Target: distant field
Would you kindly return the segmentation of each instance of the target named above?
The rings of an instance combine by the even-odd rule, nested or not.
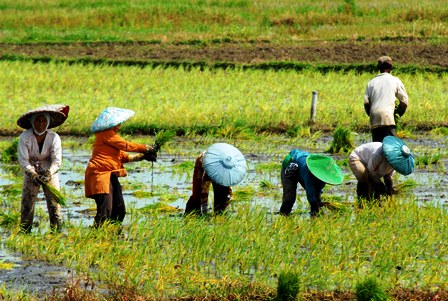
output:
[[[195,1],[183,0],[166,1],[162,0],[149,1],[143,0],[122,1],[110,0],[95,1],[91,0],[44,0],[40,1],[18,0],[5,0],[0,3],[0,42],[12,42],[16,43],[31,42],[120,41],[151,41],[155,43],[180,43],[269,41],[273,43],[295,43],[302,40],[348,40],[418,38],[430,40],[434,43],[445,43],[448,35],[448,4],[445,0],[393,1],[382,0],[376,1],[362,0],[326,1],[262,0],[258,1],[240,0],[227,0],[222,1],[208,0]]]
[[[300,72],[289,71],[235,70],[188,70],[173,68],[152,68],[101,66],[92,65],[19,62],[0,62],[0,92],[2,96],[0,111],[11,113],[0,116],[0,130],[3,134],[18,133],[21,129],[15,124],[18,117],[29,109],[48,103],[65,103],[71,106],[70,118],[58,131],[74,134],[88,134],[90,126],[99,113],[109,105],[135,110],[136,114],[122,129],[126,132],[152,133],[160,128],[174,128],[181,134],[197,133],[231,137],[231,136],[267,132],[297,134],[304,128],[308,127],[312,91],[316,90],[319,94],[316,130],[332,130],[340,124],[358,132],[368,130],[368,119],[363,108],[363,97],[366,83],[376,74],[348,72],[333,72],[323,73],[307,70]],[[404,83],[410,98],[408,110],[400,122],[402,126],[411,131],[446,126],[448,118],[447,96],[448,74],[428,74],[398,74]]]

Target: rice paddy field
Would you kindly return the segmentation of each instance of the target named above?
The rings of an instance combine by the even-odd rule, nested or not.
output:
[[[448,126],[447,122],[448,8],[446,1],[298,1],[153,1],[73,0],[16,1],[4,0],[0,4],[0,111],[5,113],[0,116],[0,300],[448,300],[448,237],[447,210]],[[355,178],[347,166],[348,151],[332,152],[338,129],[344,129],[356,146],[370,141],[369,121],[362,104],[366,83],[376,75],[375,61],[379,55],[391,55],[396,62],[392,73],[402,80],[409,95],[409,109],[398,122],[397,133],[410,147],[415,157],[415,172],[408,176],[394,175],[399,193],[376,204],[357,203]],[[20,205],[23,176],[14,157],[14,143],[22,130],[15,122],[26,111],[47,104],[62,103],[71,106],[68,120],[54,131],[62,135],[63,161],[60,172],[61,190],[68,200],[63,209],[63,232],[50,234],[47,208],[41,192],[38,197],[32,235],[19,234]],[[136,114],[119,129],[122,136],[131,141],[152,144],[158,132],[172,129],[177,135],[163,147],[154,165],[146,161],[127,164],[128,177],[120,179],[128,212],[121,228],[112,224],[99,229],[91,228],[96,209],[94,201],[84,197],[84,173],[94,139],[88,129],[99,113],[110,105],[134,110]],[[241,150],[248,162],[248,172],[243,182],[233,188],[234,196],[225,216],[184,217],[183,212],[190,194],[195,157],[215,142],[231,143]],[[321,216],[311,219],[305,192],[301,187],[291,217],[279,216],[282,194],[280,175],[281,161],[293,147],[333,157],[344,172],[344,184],[324,187],[324,200],[341,204],[339,208],[324,208]],[[309,123],[312,91],[319,92],[315,122]]]

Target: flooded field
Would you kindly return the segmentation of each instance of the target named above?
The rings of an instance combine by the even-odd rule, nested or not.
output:
[[[120,179],[123,189],[127,210],[125,225],[136,212],[143,212],[157,208],[161,214],[167,214],[180,219],[191,191],[191,180],[195,157],[217,140],[210,139],[191,141],[183,139],[166,147],[160,154],[156,163],[142,162],[127,164],[128,177]],[[243,182],[234,188],[234,201],[230,208],[230,212],[238,210],[238,204],[246,203],[267,208],[268,212],[276,214],[280,206],[282,193],[279,172],[282,159],[293,147],[319,153],[328,148],[331,137],[319,137],[313,141],[296,139],[292,141],[282,138],[273,138],[267,143],[256,141],[225,141],[236,145],[245,155],[248,165],[248,172]],[[417,158],[436,151],[442,155],[435,163],[426,165],[422,164],[418,165],[414,173],[407,177],[396,175],[396,183],[409,183],[398,196],[416,202],[440,204],[446,208],[448,201],[447,189],[448,185],[447,169],[448,163],[446,144],[447,138],[432,139],[422,138],[406,139]],[[8,235],[8,230],[0,228],[2,240],[0,244],[0,284],[12,288],[28,290],[37,293],[50,292],[54,289],[63,288],[74,272],[64,266],[55,266],[42,261],[29,259],[5,246],[4,240]],[[63,163],[60,173],[62,191],[67,196],[69,205],[63,208],[63,217],[64,225],[74,224],[89,227],[93,223],[96,207],[94,201],[84,197],[84,169],[90,157],[90,150],[86,147],[65,148],[63,154]],[[0,205],[1,211],[10,212],[11,208],[20,208],[21,175],[14,164],[2,164],[0,172],[0,187],[2,194]],[[335,160],[340,164],[345,176],[345,184],[338,186],[325,186],[324,195],[331,196],[344,203],[353,204],[356,190],[356,180],[344,163],[348,155],[334,155]],[[41,220],[46,219],[40,226],[33,229],[33,233],[38,235],[48,231],[46,205],[41,192],[36,207],[35,222],[38,226]],[[304,190],[299,187],[297,200],[293,212],[307,218],[309,208]],[[366,142],[369,136],[356,136],[357,145]],[[1,263],[10,264],[8,269],[1,269]],[[64,229],[65,235],[71,235]]]

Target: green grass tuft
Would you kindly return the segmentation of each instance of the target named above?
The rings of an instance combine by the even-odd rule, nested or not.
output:
[[[388,300],[388,296],[385,290],[379,284],[376,279],[370,277],[366,279],[357,283],[355,289],[356,301],[384,301]]]
[[[354,144],[354,140],[352,134],[350,130],[340,126],[338,127],[337,127],[333,134],[333,140],[327,152],[332,153],[347,153],[353,150],[355,145]]]
[[[296,273],[288,271],[289,272],[281,272],[278,279],[277,295],[276,300],[281,301],[289,301],[296,300],[300,290],[299,275]]]

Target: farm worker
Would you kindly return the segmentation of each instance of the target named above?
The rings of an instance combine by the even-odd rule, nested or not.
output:
[[[282,204],[280,208],[280,214],[285,215],[289,215],[296,200],[296,196],[298,183],[305,189],[307,198],[311,208],[309,216],[314,217],[319,213],[319,208],[323,206],[321,198],[322,191],[326,184],[339,185],[343,183],[343,175],[341,170],[334,160],[330,157],[318,154],[313,154],[294,148],[285,158],[282,163],[281,174],[281,178],[283,189],[283,195]]]
[[[246,161],[243,155],[238,149],[231,145],[226,143],[217,143],[212,145],[198,156],[195,162],[193,177],[192,194],[186,204],[185,214],[207,214],[208,210],[208,199],[210,184],[212,184],[214,193],[214,204],[213,208],[214,212],[218,214],[223,213],[228,206],[230,202],[232,194],[232,190],[231,186],[238,184],[243,180],[247,171]]]
[[[131,142],[124,139],[117,134],[122,123],[134,115],[134,111],[114,107],[110,107],[103,110],[91,126],[91,130],[95,135],[95,141],[93,145],[92,155],[88,163],[85,173],[85,196],[95,200],[97,207],[97,211],[94,221],[94,226],[99,228],[105,221],[116,222],[123,222],[126,212],[122,189],[117,177],[125,177],[127,174],[123,165],[124,163],[140,161],[144,159],[152,162],[156,161],[158,148],[159,147]],[[126,152],[134,152],[139,154],[129,154]]]
[[[370,118],[371,133],[373,142],[382,142],[384,137],[389,136],[395,136],[396,125],[395,114],[402,116],[406,111],[408,104],[408,96],[402,81],[398,78],[391,75],[391,71],[393,63],[391,58],[388,56],[383,56],[378,59],[378,66],[380,73],[378,75],[368,82],[365,92],[364,99],[364,105],[365,111]],[[398,106],[395,105],[396,99],[398,99]]]
[[[69,106],[58,104],[54,105],[45,105],[27,112],[20,117],[17,121],[17,125],[25,129],[20,136],[18,144],[18,161],[24,173],[21,204],[21,221],[20,223],[21,231],[25,233],[30,233],[32,229],[36,197],[42,185],[46,201],[50,222],[50,227],[53,232],[60,231],[62,222],[61,211],[61,207],[51,195],[44,183],[48,184],[59,190],[60,189],[58,172],[62,159],[62,155],[61,140],[58,134],[48,129],[54,128],[64,123],[68,116],[69,110]]]
[[[364,198],[368,200],[377,199],[382,195],[391,195],[396,192],[392,184],[392,177],[395,170],[403,175],[408,175],[412,173],[414,169],[414,160],[412,152],[402,140],[393,136],[388,136],[383,139],[383,142],[372,142],[360,145],[349,155],[349,166],[358,181],[357,186],[357,195],[359,199]],[[384,178],[384,183],[380,180]]]

